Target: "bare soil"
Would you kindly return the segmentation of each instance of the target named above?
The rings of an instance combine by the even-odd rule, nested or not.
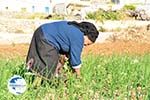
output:
[[[84,55],[85,53],[85,55],[90,53],[98,55],[98,54],[102,55],[106,55],[119,54],[137,54],[142,55],[140,54],[150,53],[150,44],[148,43],[139,43],[131,41],[126,42],[122,41],[115,41],[117,42],[104,43],[98,44],[94,44],[90,46],[84,48],[83,53]]]
[[[90,54],[103,55],[121,54],[127,53],[128,54],[136,54],[141,55],[146,53],[150,53],[150,43],[139,43],[131,41],[126,42],[122,41],[116,41],[118,42],[102,43],[98,43],[88,46],[83,49],[83,56],[86,55]],[[30,44],[14,44],[12,45],[0,45],[0,57],[6,58],[10,58],[18,56],[19,57],[26,57],[28,51],[29,45]]]
[[[10,45],[0,45],[0,57],[3,58],[13,58],[18,56],[19,57],[26,57],[29,46],[28,44],[14,44]]]

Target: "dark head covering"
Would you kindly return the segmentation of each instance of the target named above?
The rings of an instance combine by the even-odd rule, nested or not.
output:
[[[83,32],[86,37],[87,35],[89,39],[93,42],[95,42],[99,34],[98,30],[96,29],[95,25],[89,22],[83,22],[79,23],[75,21],[71,21],[67,23],[70,25],[73,25],[79,28],[81,32]]]

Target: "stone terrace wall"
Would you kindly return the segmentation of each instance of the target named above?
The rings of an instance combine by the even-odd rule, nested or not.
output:
[[[4,18],[0,18],[0,32],[7,33],[33,33],[36,28],[41,24],[47,22],[49,21],[47,20],[44,21],[40,20],[34,20],[20,19],[11,19],[7,18],[9,19]]]

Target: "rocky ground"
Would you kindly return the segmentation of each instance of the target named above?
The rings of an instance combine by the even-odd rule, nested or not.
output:
[[[129,41],[133,41],[137,43],[150,43],[150,27],[149,26],[150,24],[148,25],[137,27],[130,27],[126,29],[121,30],[118,32],[114,32],[111,36],[107,38],[107,41],[115,42],[116,41],[122,41],[126,42]]]

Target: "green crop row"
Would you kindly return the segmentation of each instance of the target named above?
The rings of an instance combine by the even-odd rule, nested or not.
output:
[[[150,94],[150,59],[150,54],[146,54],[141,56],[122,55],[100,56],[101,55],[97,56],[90,55],[86,57],[83,57],[83,65],[81,69],[81,76],[80,78],[76,78],[76,76],[70,72],[70,70],[66,65],[62,73],[63,74],[67,75],[66,76],[49,80],[50,81],[43,80],[40,86],[35,88],[33,85],[32,81],[35,77],[27,75],[25,75],[26,71],[24,61],[24,59],[18,59],[20,58],[12,59],[0,59],[0,90],[1,88],[0,95],[0,100],[131,100],[134,98],[137,100],[149,100]],[[25,93],[22,94],[18,96],[16,96],[12,94],[8,91],[7,84],[8,80],[15,74],[19,75],[25,78],[27,85],[28,88]]]

